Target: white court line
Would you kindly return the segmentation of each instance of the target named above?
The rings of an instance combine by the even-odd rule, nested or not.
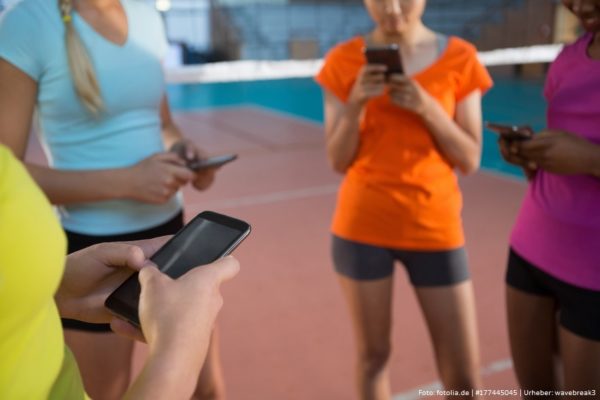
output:
[[[334,184],[311,187],[301,189],[285,191],[274,192],[262,195],[244,196],[238,198],[219,200],[215,200],[204,203],[202,203],[202,207],[209,209],[231,209],[241,207],[269,204],[305,198],[317,197],[326,195],[335,194],[339,188],[339,184]],[[523,183],[523,181],[509,175],[497,174],[484,169],[483,173],[491,175],[498,178],[502,178],[512,182],[516,182]]]
[[[392,400],[411,400],[422,399],[423,397],[419,395],[419,391],[434,391],[443,389],[442,385],[440,381],[437,381],[394,395]],[[513,366],[511,359],[504,359],[493,362],[481,369],[481,375],[484,377],[488,376],[511,369]]]
[[[335,193],[338,188],[339,184],[326,185],[306,188],[295,190],[275,192],[264,195],[248,196],[232,199],[210,202],[202,205],[208,209],[212,208],[227,209],[249,206],[269,204],[285,201],[328,195]],[[393,396],[392,400],[417,400],[422,398],[418,393],[425,390],[434,391],[443,389],[440,381],[435,381],[430,383],[404,392],[398,393]],[[513,365],[511,359],[504,359],[493,362],[481,369],[481,374],[483,377],[488,376],[511,369]]]
[[[332,184],[330,185],[326,185],[287,191],[273,192],[265,195],[247,196],[232,199],[228,199],[203,203],[202,206],[208,209],[214,208],[223,209],[228,209],[249,206],[261,205],[299,199],[329,195],[337,192],[339,184]]]

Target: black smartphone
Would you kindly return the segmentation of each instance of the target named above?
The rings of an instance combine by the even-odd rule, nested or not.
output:
[[[523,141],[531,139],[533,137],[534,133],[533,129],[527,125],[509,125],[487,122],[486,121],[485,126],[490,130],[501,135],[501,137],[507,140],[512,141]]]
[[[227,155],[222,155],[205,158],[190,161],[186,166],[194,171],[198,171],[207,168],[212,168],[219,167],[225,164],[237,159],[237,154],[225,154]]]
[[[390,44],[388,45],[371,45],[366,47],[364,51],[368,64],[381,64],[387,66],[386,76],[393,74],[403,74],[404,70],[398,45],[394,44]]]
[[[183,275],[192,268],[210,263],[231,253],[250,233],[251,227],[248,223],[225,215],[210,211],[204,211],[197,215],[155,253],[150,259],[164,273],[175,279]],[[105,306],[113,314],[128,321],[138,327],[140,326],[138,311],[139,299],[141,289],[137,271],[123,282],[105,301]]]

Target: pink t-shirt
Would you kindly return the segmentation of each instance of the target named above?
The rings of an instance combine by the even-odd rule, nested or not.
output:
[[[593,290],[600,290],[600,179],[586,175],[559,175],[539,170],[528,189],[512,233],[511,246],[518,254],[537,267],[558,279],[576,286]],[[567,131],[600,145],[600,61],[590,59],[586,51],[594,35],[586,34],[574,43],[564,48],[549,70],[544,92],[548,105],[547,118],[548,128]]]

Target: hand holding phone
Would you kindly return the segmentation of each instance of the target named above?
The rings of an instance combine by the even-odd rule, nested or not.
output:
[[[171,152],[165,152],[151,155],[131,166],[121,170],[124,176],[121,192],[122,190],[125,198],[151,204],[163,204],[169,200],[181,187],[189,182],[193,182],[196,177],[194,173],[183,165],[179,156]]]
[[[151,346],[171,343],[175,341],[180,348],[200,353],[208,347],[216,316],[221,308],[223,300],[219,289],[222,283],[234,277],[239,271],[239,262],[233,257],[229,256],[199,268],[195,268],[178,279],[172,279],[154,268],[143,268],[138,275],[142,291],[139,306],[139,317],[143,332],[120,318],[112,318],[111,327],[117,333],[135,340],[144,341]]]
[[[209,211],[205,211],[199,214],[157,251],[150,259],[164,273],[175,279],[183,275],[191,269],[195,267],[211,263],[229,254],[249,235],[251,228],[248,223],[228,216]],[[106,300],[105,305],[111,313],[130,322],[136,326],[140,326],[138,311],[141,288],[138,278],[138,273],[134,273],[117,288]]]
[[[508,125],[486,122],[485,126],[490,130],[500,135],[504,139],[508,141],[523,141],[531,139],[533,137],[534,133],[533,129],[527,125],[516,126],[518,125]]]
[[[392,74],[404,74],[404,69],[402,63],[399,47],[395,44],[390,44],[388,45],[372,45],[368,46],[364,49],[364,53],[367,59],[368,64],[379,64],[387,66],[386,74],[385,72],[387,78]]]

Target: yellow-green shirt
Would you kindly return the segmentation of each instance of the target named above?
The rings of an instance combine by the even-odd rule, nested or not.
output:
[[[82,382],[75,360],[65,344],[59,314],[54,301],[54,294],[59,285],[63,271],[66,252],[66,239],[50,204],[19,161],[14,158],[8,149],[0,145],[0,399],[12,400],[17,399],[31,400],[46,399],[76,400],[85,398]]]

